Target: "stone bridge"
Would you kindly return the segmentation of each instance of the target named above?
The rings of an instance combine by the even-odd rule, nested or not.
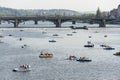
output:
[[[43,16],[41,17],[0,17],[0,23],[3,19],[3,21],[7,21],[13,23],[14,25],[14,27],[18,27],[19,23],[21,23],[27,21],[32,20],[36,23],[34,24],[38,24],[38,21],[49,21],[53,22],[56,26],[57,27],[61,27],[61,24],[65,22],[70,21],[71,21],[73,25],[74,23],[75,25],[76,21],[84,20],[88,20],[93,22],[97,22],[99,25],[99,27],[105,27],[106,25],[106,21],[111,21],[115,19],[94,19],[96,18],[92,19],[83,19],[79,17],[49,17]]]

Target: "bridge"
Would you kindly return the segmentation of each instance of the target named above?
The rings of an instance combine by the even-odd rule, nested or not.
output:
[[[61,24],[65,22],[70,21],[71,21],[73,25],[74,23],[75,25],[76,21],[84,20],[88,20],[94,23],[98,23],[99,25],[99,27],[106,27],[106,22],[111,21],[116,19],[95,19],[97,18],[89,19],[85,19],[78,17],[59,17],[61,16],[56,17],[52,17],[48,16],[50,17],[42,16],[38,16],[40,17],[0,17],[0,23],[1,25],[1,21],[7,21],[14,24],[14,27],[18,27],[19,23],[25,22],[26,21],[33,20],[35,24],[38,24],[38,21],[48,21],[53,22],[56,26],[57,27],[61,27]]]

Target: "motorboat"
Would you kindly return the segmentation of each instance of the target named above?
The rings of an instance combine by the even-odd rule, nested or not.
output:
[[[93,61],[88,58],[84,57],[81,57],[75,61],[84,62],[90,62]]]
[[[15,68],[14,67],[13,72],[27,72],[31,71],[30,66],[31,65],[23,65],[17,68]]]
[[[53,54],[46,52],[40,52],[42,53],[38,56],[41,58],[52,58],[53,56]]]
[[[115,54],[112,55],[119,56],[120,56],[120,52],[116,52]]]

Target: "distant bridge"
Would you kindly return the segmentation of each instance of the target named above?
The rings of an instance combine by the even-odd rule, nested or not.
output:
[[[91,22],[95,22],[99,24],[99,27],[106,27],[106,22],[109,21],[116,20],[114,19],[95,19],[97,18],[91,19],[85,19],[78,17],[52,17],[48,16],[50,17],[43,16],[39,17],[0,17],[0,24],[2,20],[5,21],[6,21],[10,22],[14,24],[14,27],[18,27],[19,23],[21,23],[27,21],[32,20],[36,23],[34,24],[38,24],[38,21],[48,21],[53,22],[56,26],[57,27],[61,27],[61,24],[65,22],[70,21],[71,21],[73,25],[74,23],[75,25],[76,21],[83,20],[90,20]]]

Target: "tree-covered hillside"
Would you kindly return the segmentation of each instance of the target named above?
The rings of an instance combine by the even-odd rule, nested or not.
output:
[[[76,11],[61,9],[56,9],[42,10],[38,10],[40,9],[36,10],[38,9],[34,10],[30,9],[32,10],[20,10],[8,8],[2,7],[0,7],[0,17],[4,17],[8,16],[12,17],[10,16],[18,16],[16,17],[25,16],[74,16],[72,15],[76,16],[81,14],[80,13]]]

